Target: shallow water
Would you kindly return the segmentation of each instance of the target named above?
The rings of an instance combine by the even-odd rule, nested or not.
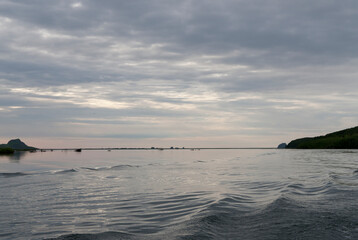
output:
[[[155,150],[85,151],[80,153],[59,151],[18,154],[12,157],[0,156],[0,239],[199,239],[358,239],[358,151],[336,150],[259,150],[173,150],[159,151]]]

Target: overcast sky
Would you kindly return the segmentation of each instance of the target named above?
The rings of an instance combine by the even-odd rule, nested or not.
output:
[[[181,1],[161,0],[92,0],[75,1],[59,0],[53,1],[45,0],[19,1],[0,0],[0,143],[19,137],[38,147],[70,147],[93,146],[123,147],[140,146],[255,147],[275,147],[279,144],[299,137],[317,135],[358,125],[358,0],[219,0],[185,0]]]

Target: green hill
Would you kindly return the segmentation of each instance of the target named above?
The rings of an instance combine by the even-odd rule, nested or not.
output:
[[[353,128],[352,128],[330,133],[324,136],[310,137],[297,139],[292,141],[288,144],[286,148],[309,149],[358,149],[358,126]]]

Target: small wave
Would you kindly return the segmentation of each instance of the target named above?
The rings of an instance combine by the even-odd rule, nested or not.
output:
[[[133,235],[131,234],[124,233],[120,232],[103,232],[105,233],[89,234],[73,234],[65,235],[55,238],[47,238],[47,240],[115,240],[133,239]],[[138,239],[137,237],[134,239]]]
[[[190,220],[186,222],[184,227],[187,231],[179,233],[178,239],[333,239],[355,239],[355,216],[343,216],[338,213],[328,210],[317,208],[313,206],[306,205],[284,196],[280,196],[263,208],[250,211],[239,211],[237,207],[227,208],[222,204],[228,201],[227,197],[217,203],[215,209],[211,206]],[[341,229],[345,229],[344,233]]]
[[[119,170],[129,168],[135,168],[140,166],[130,165],[115,165],[117,166],[105,167],[83,167],[81,168],[86,170],[93,171],[102,171],[115,170]]]
[[[78,172],[78,170],[74,169],[67,169],[65,170],[61,170],[53,172],[56,174],[62,174],[71,173]]]
[[[98,171],[102,169],[104,168],[97,168],[85,167],[81,167],[81,169],[92,171]]]
[[[332,186],[332,183],[329,181],[322,184],[323,185],[313,186],[305,186],[302,184],[296,183],[298,184],[291,184],[287,186],[287,188],[291,194],[292,193],[298,195],[317,195],[322,194],[330,190]]]
[[[267,152],[269,153],[265,153],[258,155],[261,156],[266,156],[275,155],[278,153],[276,152]]]
[[[0,173],[0,177],[7,177],[5,178],[12,177],[16,177],[30,175],[27,173],[19,172],[16,172],[12,173]]]
[[[251,208],[248,208],[249,205],[255,203],[253,199],[251,197],[243,195],[234,195],[230,194],[232,195],[228,195],[224,198],[218,201],[216,207],[230,207],[228,208],[236,207],[234,208],[243,211],[247,211]]]
[[[36,175],[49,174],[65,174],[78,172],[78,170],[74,169],[66,169],[64,170],[54,170],[48,171],[30,172],[22,172],[4,173],[0,173],[0,177],[4,177],[4,178],[25,176],[31,175],[32,176]]]
[[[110,167],[111,170],[114,170],[128,168],[136,168],[140,166],[130,165],[118,165],[116,166]]]
[[[285,187],[285,183],[281,182],[252,182],[248,183],[248,188],[258,193],[261,192],[265,192],[275,190],[280,190],[284,188]]]
[[[252,203],[253,205],[254,201],[250,196],[234,194],[226,194],[219,199],[215,201],[209,201],[205,204],[202,204],[201,209],[198,213],[197,217],[202,218],[204,215],[204,219],[208,220],[209,222],[216,221],[215,219],[223,217],[225,219],[227,214],[229,217],[233,212],[233,211],[237,214],[242,215],[247,213],[253,210]],[[212,213],[220,214],[220,216],[212,216]],[[218,220],[220,222],[225,220]]]
[[[340,174],[330,173],[330,177],[334,182],[334,183],[338,184],[342,186],[358,186],[358,169],[351,174]]]
[[[336,154],[343,153],[349,153],[356,154],[357,152],[358,151],[350,150],[346,150],[344,151],[339,152],[338,150]]]
[[[284,196],[280,196],[272,202],[267,205],[262,211],[263,212],[282,211],[284,211],[290,209],[298,209],[303,208],[296,201],[290,198]]]

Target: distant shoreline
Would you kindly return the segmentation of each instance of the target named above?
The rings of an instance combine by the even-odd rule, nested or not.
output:
[[[200,148],[196,147],[190,148],[191,147],[185,148],[107,148],[103,147],[105,148],[40,148],[36,150],[39,151],[74,151],[79,150],[79,149],[83,151],[90,150],[111,150],[109,151],[116,150],[155,150],[159,151],[166,150],[195,150],[220,150],[249,149],[276,149],[278,148],[270,147],[254,147],[236,148],[232,147],[212,148]]]

